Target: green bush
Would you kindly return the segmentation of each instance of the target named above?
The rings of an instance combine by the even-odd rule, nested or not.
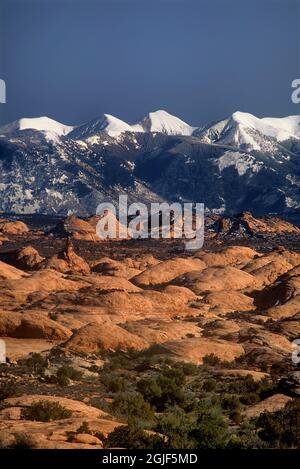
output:
[[[101,373],[100,377],[101,381],[101,383],[105,386],[107,391],[113,393],[124,392],[128,389],[128,385],[127,381],[123,378],[114,373]]]
[[[62,365],[57,371],[55,376],[51,376],[48,380],[49,382],[56,383],[61,386],[67,386],[69,385],[71,380],[75,381],[79,381],[82,377],[82,372],[79,371],[68,365]]]
[[[14,436],[15,441],[11,444],[10,444],[8,448],[10,449],[19,450],[27,450],[34,449],[36,448],[36,444],[32,437],[29,435],[25,433],[18,433],[14,434]]]
[[[226,448],[229,438],[228,424],[217,407],[210,406],[204,401],[199,403],[197,411],[197,419],[195,427],[190,434],[193,439],[197,442],[197,448],[202,449],[219,449]]]
[[[228,394],[224,394],[221,398],[221,407],[226,410],[230,411],[230,412],[238,410],[241,407],[240,402],[237,396],[236,395]]]
[[[82,377],[82,372],[79,371],[75,369],[71,366],[67,365],[62,365],[57,371],[57,377],[66,377],[71,380],[77,381],[81,379]]]
[[[22,409],[21,416],[22,419],[37,421],[48,422],[54,420],[58,420],[68,418],[72,416],[72,412],[68,409],[63,406],[58,402],[46,401],[38,401],[30,406]]]
[[[211,392],[215,390],[216,388],[216,381],[213,379],[208,379],[204,381],[202,386],[204,391],[207,392]]]
[[[256,421],[256,428],[259,429],[258,434],[262,440],[268,443],[268,445],[274,448],[300,448],[300,400],[295,400],[287,403],[284,409],[271,413],[264,413],[259,416]]]
[[[88,422],[84,421],[83,421],[79,428],[77,429],[77,433],[80,433],[91,434],[91,431],[89,427]]]
[[[240,400],[243,404],[248,405],[253,405],[259,402],[260,400],[259,396],[257,393],[253,392],[243,394],[240,398]]]
[[[23,364],[32,371],[38,373],[42,373],[48,365],[48,361],[47,358],[38,353],[32,353],[27,359],[23,360],[21,360],[21,364]]]
[[[10,397],[12,397],[16,395],[17,391],[16,381],[12,379],[8,380],[4,381],[6,382],[1,382],[0,387],[0,401]]]
[[[122,392],[117,394],[116,395],[111,406],[112,413],[118,416],[133,417],[138,418],[142,420],[147,420],[151,421],[154,417],[154,413],[149,403],[145,401],[143,397],[140,393],[134,392]]]
[[[177,405],[168,409],[158,417],[157,425],[155,426],[155,430],[164,436],[162,442],[164,448],[177,449],[188,449],[196,447],[196,441],[191,436],[191,431],[195,429],[196,423],[196,416],[191,413],[187,413]]]
[[[159,375],[153,378],[143,379],[137,383],[137,387],[138,391],[142,394],[145,400],[159,412],[163,411],[168,405],[182,405],[185,400],[185,396],[184,389],[178,384],[174,378],[170,378],[163,375]]]
[[[183,363],[178,364],[179,367],[180,365],[184,374],[185,375],[189,376],[190,375],[195,375],[198,371],[198,366],[192,363],[187,363],[183,362]]]
[[[203,363],[204,365],[215,366],[219,365],[221,362],[221,361],[219,357],[212,353],[211,354],[205,355],[203,358]]]
[[[148,449],[159,448],[161,444],[161,438],[156,435],[150,435],[145,432],[135,421],[131,421],[125,426],[121,426],[117,427],[114,431],[109,434],[107,438],[104,442],[104,447],[109,448],[116,448],[137,449]]]

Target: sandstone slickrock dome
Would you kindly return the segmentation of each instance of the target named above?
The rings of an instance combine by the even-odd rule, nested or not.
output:
[[[248,214],[237,218],[251,224],[251,230],[232,230],[226,242],[215,217],[209,220],[204,248],[195,252],[185,251],[177,240],[98,240],[94,237],[96,219],[82,220],[73,216],[59,222],[54,229],[30,229],[21,234],[9,233],[0,250],[0,337],[5,340],[9,362],[5,365],[18,389],[18,396],[6,398],[0,414],[0,440],[12,445],[17,433],[29,433],[39,448],[100,448],[106,445],[104,438],[122,423],[114,410],[118,399],[131,398],[131,392],[140,394],[138,382],[155,376],[161,366],[194,367],[206,376],[196,378],[188,377],[187,382],[195,381],[197,390],[208,380],[217,380],[217,386],[244,386],[246,382],[254,388],[274,379],[274,369],[291,368],[292,342],[300,332],[300,255],[297,246],[298,228],[284,222],[274,230],[272,219],[258,220]],[[251,394],[242,406],[241,418],[248,420],[266,410],[275,412],[291,402],[290,391],[278,384],[251,401]],[[29,419],[25,410],[43,402],[51,409],[51,402],[57,402],[72,414],[57,421],[42,422]],[[0,388],[7,378],[0,365]],[[129,397],[121,382],[129,379]],[[123,369],[122,360],[126,360],[130,369]]]

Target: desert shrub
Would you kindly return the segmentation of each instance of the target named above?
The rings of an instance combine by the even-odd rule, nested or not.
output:
[[[22,419],[37,421],[50,422],[48,421],[63,419],[68,418],[72,416],[72,412],[68,409],[63,406],[58,402],[46,401],[38,401],[30,406],[22,409],[21,416]]]
[[[134,392],[121,392],[116,395],[111,406],[112,413],[118,416],[135,417],[144,420],[153,420],[154,417],[154,413],[149,403],[145,401],[143,397],[140,393]]]
[[[213,379],[208,379],[204,381],[202,387],[205,392],[211,392],[215,390],[216,388],[216,381]]]
[[[12,379],[10,379],[0,383],[0,401],[5,399],[11,397],[15,396],[17,393],[17,388],[16,381]]]
[[[61,386],[67,386],[69,385],[71,380],[75,381],[79,381],[82,377],[82,372],[79,371],[73,368],[72,366],[68,365],[62,365],[57,371],[55,376],[51,376],[48,380],[49,382],[56,383]]]
[[[219,365],[221,361],[220,358],[215,355],[216,354],[210,353],[212,354],[205,355],[203,358],[203,363],[204,365],[215,366]]]
[[[232,433],[227,444],[227,449],[263,449],[267,447],[266,443],[261,440],[258,435],[253,422],[246,421],[241,423],[236,432]]]
[[[48,316],[51,320],[56,321],[58,320],[58,314],[54,312],[50,312],[48,315]]]
[[[68,442],[72,443],[73,441],[74,443],[75,436],[76,438],[77,432],[75,431],[66,431],[67,441]]]
[[[127,426],[121,426],[117,427],[114,431],[109,434],[107,438],[104,442],[104,447],[109,448],[113,448],[140,449],[150,449],[160,447],[161,442],[161,438],[156,435],[149,435],[138,425],[136,421],[130,421]]]
[[[138,382],[137,387],[138,391],[142,394],[145,400],[159,412],[163,411],[168,405],[183,405],[185,398],[184,388],[182,387],[174,377],[170,377],[160,374],[159,376],[143,379]]]
[[[162,442],[163,448],[180,449],[196,448],[196,441],[192,438],[190,434],[193,429],[195,429],[196,419],[195,415],[191,413],[187,413],[178,406],[176,406],[167,409],[163,414],[159,416],[155,429],[159,433],[164,435]]]
[[[29,435],[21,432],[22,433],[15,433],[14,436],[15,441],[9,445],[8,449],[21,450],[27,450],[34,449],[36,448],[36,444],[33,438]]]
[[[230,412],[238,410],[241,407],[240,402],[237,396],[236,395],[226,394],[221,397],[221,407],[226,410],[230,411]]]
[[[180,365],[183,372],[185,376],[193,375],[197,374],[198,370],[198,366],[192,363],[187,363],[183,362],[178,365]]]
[[[243,394],[240,398],[240,400],[243,404],[248,405],[253,405],[259,402],[260,400],[259,396],[257,393],[253,392]]]
[[[77,429],[77,433],[82,433],[91,434],[91,431],[89,427],[88,422],[84,421],[83,421],[79,428]]]
[[[256,420],[256,428],[259,429],[258,436],[270,446],[276,448],[300,448],[300,400],[295,400],[287,403],[284,409],[271,413],[266,412],[260,415]]]
[[[270,373],[272,377],[276,377],[280,376],[281,377],[287,374],[287,368],[286,361],[284,361],[282,362],[273,363],[270,368]]]
[[[92,397],[90,400],[90,405],[104,411],[104,412],[109,413],[111,410],[110,404],[102,397],[96,396],[97,397]]]
[[[120,376],[115,373],[101,373],[100,377],[101,383],[105,386],[107,391],[112,393],[125,392],[128,388],[128,381],[124,378]]]
[[[77,381],[81,379],[82,377],[82,372],[79,371],[75,369],[71,366],[67,365],[62,365],[57,371],[57,377],[59,377],[63,376],[68,378],[71,380]]]
[[[48,362],[47,358],[38,353],[32,353],[27,359],[23,360],[21,360],[21,364],[23,364],[32,371],[38,373],[42,373],[47,366],[48,366]]]
[[[208,405],[206,401],[201,401],[198,406],[197,413],[197,419],[195,427],[191,432],[190,435],[196,442],[199,449],[218,449],[225,448],[229,439],[229,434],[227,422],[222,415],[218,407]]]
[[[241,424],[243,420],[243,416],[239,408],[238,408],[230,411],[229,415],[230,421],[231,419],[233,423],[237,425]]]

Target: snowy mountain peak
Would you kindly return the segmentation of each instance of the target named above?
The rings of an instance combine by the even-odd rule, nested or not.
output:
[[[105,130],[108,134],[109,135],[113,137],[118,136],[122,133],[128,131],[132,131],[131,126],[124,121],[109,114],[104,114],[103,125],[103,130]]]
[[[177,117],[172,115],[167,112],[163,110],[158,110],[154,112],[150,112],[138,125],[146,132],[158,132],[163,133],[169,135],[192,135],[195,128],[186,123]]]
[[[66,135],[73,130],[73,127],[61,123],[48,117],[44,116],[43,117],[31,118],[22,118],[4,126],[0,128],[0,135],[7,135],[16,132],[31,129],[29,130],[34,130],[44,132],[54,133],[59,136]]]
[[[282,142],[291,139],[300,139],[300,116],[291,116],[283,118],[259,118],[249,113],[247,113],[238,111],[233,113],[228,120],[219,136],[218,142],[221,143],[236,146],[240,148],[248,149],[261,150],[267,139],[274,139],[275,142]]]
[[[299,138],[300,136],[300,116],[290,116],[282,118],[271,118],[267,117],[263,118],[259,118],[251,114],[237,111],[231,115],[231,120],[237,124],[245,128],[251,128],[257,131],[266,136],[275,138],[278,141],[282,141],[288,139],[292,137]]]
[[[131,126],[125,122],[118,118],[109,114],[104,114],[100,117],[92,120],[84,124],[79,126],[71,132],[68,136],[69,137],[77,140],[82,139],[87,139],[93,137],[101,132],[106,132],[109,136],[114,137],[118,137],[122,133],[128,131],[132,131]]]

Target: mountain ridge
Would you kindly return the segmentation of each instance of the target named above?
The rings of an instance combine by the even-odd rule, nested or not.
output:
[[[234,113],[233,118],[215,122],[209,125],[195,128],[164,111],[148,114],[149,120],[130,125],[108,114],[75,128],[66,134],[55,134],[51,120],[51,128],[45,128],[49,121],[31,121],[24,128],[20,125],[6,126],[5,132],[0,127],[0,152],[1,188],[0,203],[3,211],[17,213],[67,214],[72,212],[85,216],[95,213],[97,205],[104,200],[116,201],[120,193],[126,193],[131,201],[203,202],[209,212],[233,214],[249,210],[260,216],[272,213],[299,219],[300,197],[300,139],[295,135],[300,117],[292,116],[285,118],[266,118],[260,119],[245,113]],[[288,128],[294,132],[285,140],[281,140]],[[39,129],[29,129],[28,125],[38,125]],[[282,128],[275,132],[274,123]],[[65,127],[58,129],[63,132]]]

